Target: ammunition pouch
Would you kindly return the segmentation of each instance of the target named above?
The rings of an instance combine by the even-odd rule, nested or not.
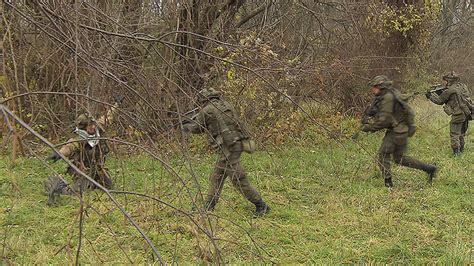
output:
[[[242,145],[242,150],[245,152],[249,153],[253,153],[256,149],[256,142],[254,140],[247,138],[242,140],[241,139]]]
[[[446,103],[443,107],[444,112],[448,115],[450,116],[453,115],[454,111],[451,106],[450,106],[447,104]]]

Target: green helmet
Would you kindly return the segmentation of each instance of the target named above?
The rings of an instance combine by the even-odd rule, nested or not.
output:
[[[76,119],[75,123],[77,128],[81,129],[85,129],[87,126],[92,120],[87,114],[80,114]]]
[[[442,79],[445,81],[452,82],[460,80],[460,77],[453,71],[452,71],[448,73],[443,76]]]
[[[389,88],[394,83],[390,80],[389,80],[387,76],[383,75],[380,75],[375,77],[367,84],[371,87],[377,86],[381,88]]]
[[[221,92],[218,91],[211,87],[210,88],[202,89],[203,90],[199,91],[199,95],[198,98],[200,102],[204,102],[214,98],[220,98]]]

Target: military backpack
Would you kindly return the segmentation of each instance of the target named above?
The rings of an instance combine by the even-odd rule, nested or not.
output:
[[[409,96],[406,96],[401,94],[397,91],[390,90],[392,94],[393,94],[396,101],[396,103],[398,103],[401,108],[402,118],[403,116],[403,123],[404,121],[408,127],[408,136],[411,137],[415,134],[416,129],[415,122],[415,113],[414,111],[408,103]],[[402,121],[397,121],[398,123],[402,122]]]

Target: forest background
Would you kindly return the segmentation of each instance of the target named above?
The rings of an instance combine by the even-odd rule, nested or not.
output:
[[[322,1],[300,0],[263,1],[241,0],[204,0],[42,1],[14,1],[2,0],[0,42],[2,63],[0,67],[1,104],[30,126],[29,131],[4,112],[0,129],[5,161],[13,168],[18,154],[44,157],[50,150],[32,134],[31,130],[55,143],[66,141],[78,113],[87,112],[97,117],[113,104],[117,96],[125,97],[115,121],[108,128],[108,136],[113,140],[117,164],[144,152],[150,155],[142,160],[158,159],[161,165],[157,175],[164,180],[181,180],[172,166],[189,163],[190,168],[179,176],[194,173],[189,152],[209,155],[204,138],[184,137],[175,126],[186,112],[196,107],[196,92],[203,88],[213,87],[222,91],[226,99],[236,106],[243,121],[261,149],[270,153],[299,139],[341,148],[357,128],[358,118],[372,97],[366,85],[373,76],[383,74],[394,80],[395,86],[405,93],[422,93],[432,85],[441,82],[440,77],[446,72],[454,70],[471,89],[474,79],[471,74],[474,66],[473,7],[469,0],[386,0],[344,0]],[[211,241],[209,254],[200,258],[212,261],[221,259],[215,242]],[[168,193],[154,183],[148,195],[163,195]],[[369,154],[371,149],[357,144],[354,149]],[[83,217],[83,204],[73,217]],[[203,222],[204,229],[214,222]]]

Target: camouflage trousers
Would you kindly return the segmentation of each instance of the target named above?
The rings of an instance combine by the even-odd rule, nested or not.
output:
[[[213,209],[217,203],[221,194],[225,180],[227,177],[231,180],[233,187],[243,195],[246,199],[254,204],[262,200],[262,198],[255,188],[252,187],[240,162],[240,158],[242,151],[235,147],[232,147],[229,152],[224,152],[221,156],[218,163],[216,165],[213,172],[210,177],[210,186],[207,193],[206,205],[208,209]]]
[[[452,149],[456,149],[463,150],[464,148],[465,142],[464,138],[466,133],[468,129],[468,126],[469,120],[466,119],[464,122],[459,123],[455,123],[451,120],[450,127],[450,135],[451,145]]]
[[[391,179],[392,176],[391,171],[391,162],[392,156],[395,163],[404,166],[417,169],[422,170],[426,172],[430,171],[434,166],[424,163],[418,160],[411,157],[405,155],[407,148],[408,134],[398,134],[391,130],[388,130],[386,133],[378,152],[378,163],[384,179]]]
[[[73,184],[69,185],[62,190],[62,194],[71,194],[76,193],[80,191],[81,187],[83,191],[88,190],[94,189],[97,187],[93,183],[88,180],[75,171],[72,167],[69,167],[67,171],[73,178]],[[98,183],[108,189],[111,189],[113,185],[113,181],[105,168],[102,168],[95,171],[89,172],[91,171],[83,171],[86,173]]]

